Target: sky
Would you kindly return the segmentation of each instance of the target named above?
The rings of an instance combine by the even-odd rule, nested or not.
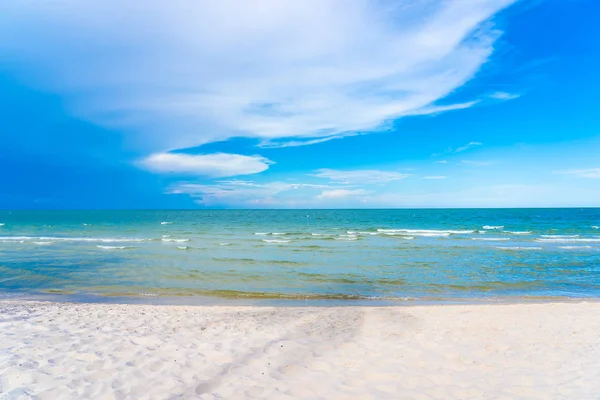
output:
[[[0,209],[372,208],[505,207],[600,207],[600,23],[600,2],[592,0],[255,0],[186,0],[137,2],[133,0],[47,1],[0,2]]]

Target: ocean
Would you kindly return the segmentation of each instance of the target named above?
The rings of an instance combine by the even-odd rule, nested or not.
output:
[[[476,209],[362,210],[204,210],[182,211],[0,211],[0,297],[31,296],[76,299],[138,298],[187,299],[228,299],[286,301],[334,300],[348,302],[470,301],[564,298],[600,298],[600,209]]]

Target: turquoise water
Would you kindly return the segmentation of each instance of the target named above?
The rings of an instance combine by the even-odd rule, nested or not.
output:
[[[76,295],[129,296],[208,296],[220,298],[297,299],[340,299],[435,300],[540,297],[600,297],[600,209],[459,209],[453,210],[368,210],[132,211],[0,211],[0,294],[4,296],[52,293]]]

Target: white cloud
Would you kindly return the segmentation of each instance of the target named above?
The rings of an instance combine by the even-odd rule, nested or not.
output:
[[[480,146],[481,146],[484,144],[479,142],[473,141],[469,142],[469,143],[454,150],[455,153],[457,153],[465,151],[473,147]]]
[[[253,174],[265,171],[272,162],[264,157],[258,156],[248,156],[235,154],[219,153],[203,155],[184,154],[176,153],[155,153],[141,160],[139,164],[144,168],[150,171],[160,173],[172,173],[186,175],[193,175],[216,178],[243,175]]]
[[[438,160],[440,161],[435,161],[435,163],[442,164],[446,164],[449,162],[446,160]]]
[[[434,180],[438,180],[445,179],[448,177],[444,176],[426,176],[422,179]]]
[[[352,197],[362,196],[368,193],[368,192],[362,189],[356,189],[352,190],[348,189],[335,189],[331,190],[326,190],[321,192],[316,198],[319,200],[345,199]]]
[[[475,103],[440,105],[435,103],[471,79],[490,55],[499,31],[486,21],[516,0],[401,0],[393,1],[359,0],[265,0],[245,1],[179,0],[174,2],[122,0],[105,0],[45,2],[28,0],[0,2],[0,54],[18,77],[39,88],[61,94],[75,116],[127,133],[126,144],[147,152],[163,152],[238,137],[256,138],[265,146],[289,146],[312,143],[384,128],[390,121],[404,116],[427,114],[469,107]]]
[[[344,170],[322,169],[318,169],[313,176],[330,180],[334,182],[345,184],[381,184],[404,179],[410,176],[410,174],[404,174],[392,171],[372,170]]]
[[[558,173],[565,174],[581,178],[598,179],[600,179],[600,168],[590,168],[586,169],[574,169],[568,170],[558,171]]]
[[[489,97],[494,99],[501,100],[510,100],[515,99],[520,97],[521,95],[516,93],[500,92],[496,92],[491,94],[490,93]]]

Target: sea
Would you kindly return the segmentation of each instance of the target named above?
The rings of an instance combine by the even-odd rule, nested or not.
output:
[[[123,211],[0,211],[0,298],[44,298],[74,301],[145,301],[217,303],[231,301],[276,304],[390,304],[422,302],[514,301],[600,297],[600,208],[578,209],[404,209],[382,210],[249,210]]]

